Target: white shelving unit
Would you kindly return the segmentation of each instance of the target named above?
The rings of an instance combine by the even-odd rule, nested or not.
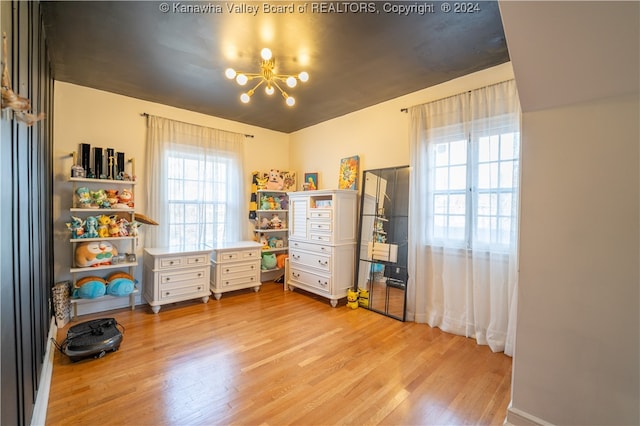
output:
[[[135,256],[137,236],[128,236],[87,238],[69,238],[72,251],[72,264],[69,269],[73,286],[82,277],[92,275],[104,278],[111,272],[118,270],[126,270],[129,275],[134,276],[135,270],[139,263]],[[127,187],[135,200],[134,189],[135,181],[84,178],[71,177],[68,181],[72,183],[73,205],[69,210],[70,214],[84,220],[90,216],[105,215],[109,216],[116,215],[124,217],[132,224],[135,219],[134,208],[93,208],[79,207],[76,198],[76,189],[87,186],[90,190],[107,189],[114,189],[121,190]],[[129,260],[127,255],[124,262],[85,267],[76,265],[75,255],[78,244],[105,241],[110,243],[117,248],[119,254],[133,255],[136,260]],[[121,297],[109,295],[106,295],[92,299],[72,298],[70,302],[73,308],[73,320],[77,319],[78,313],[78,305],[89,304],[115,299],[121,299]],[[135,297],[140,291],[137,285],[133,292],[128,295],[130,308],[135,309]]]
[[[275,255],[288,253],[289,245],[289,240],[288,236],[289,226],[288,208],[283,208],[283,206],[288,206],[288,196],[286,191],[280,190],[270,190],[264,189],[257,191],[257,200],[258,208],[256,211],[256,220],[254,230],[256,240],[262,243],[262,254],[270,253],[274,253]],[[261,281],[265,281],[275,279],[284,274],[284,267],[279,268],[278,267],[271,269],[261,269]],[[281,221],[279,228],[274,217],[276,217]],[[269,197],[274,200],[271,203]]]

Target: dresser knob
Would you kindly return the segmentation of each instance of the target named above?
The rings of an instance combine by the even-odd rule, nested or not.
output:
[[[166,292],[165,295],[168,296],[170,295],[170,292]]]
[[[202,273],[198,273],[198,277],[201,277],[202,275]]]
[[[167,282],[171,280],[170,279],[168,276],[166,279]]]

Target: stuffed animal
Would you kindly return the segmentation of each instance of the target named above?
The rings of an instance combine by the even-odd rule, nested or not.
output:
[[[285,262],[288,257],[288,254],[278,254],[276,257],[276,264],[277,268],[281,269],[285,267]]]
[[[123,208],[133,208],[134,206],[133,197],[133,193],[129,190],[125,188],[125,189],[122,190],[118,196],[118,204],[120,205],[124,205],[127,206]]]
[[[110,216],[110,221],[108,225],[108,233],[110,237],[119,237],[121,231],[117,216]]]
[[[359,307],[358,298],[359,300],[359,291],[355,291],[352,289],[348,289],[347,294],[347,307],[352,308],[350,309],[355,309]]]
[[[83,220],[78,217],[74,216],[72,216],[72,220],[70,223],[66,223],[67,228],[68,227],[72,234],[71,238],[74,239],[81,238],[84,232]]]
[[[266,189],[273,190],[282,190],[284,187],[284,179],[282,175],[279,170],[275,169],[271,169],[268,175],[268,180],[266,184]]]
[[[260,244],[262,245],[262,249],[269,249],[269,245],[268,240],[265,234],[261,232],[260,237]]]
[[[369,291],[367,290],[362,289],[358,289],[359,294],[358,299],[358,303],[360,307],[368,308],[369,304]]]
[[[113,256],[117,255],[118,253],[117,249],[110,242],[104,241],[92,241],[90,242],[84,242],[77,245],[75,251],[75,263],[77,267],[93,267],[101,265],[111,265]]]
[[[100,190],[90,192],[91,197],[92,201],[91,208],[109,208],[110,206],[109,202],[107,201],[107,197],[106,192],[102,189],[98,189]]]
[[[82,238],[98,238],[98,234],[97,230],[98,224],[97,218],[93,216],[89,216],[85,221],[84,226],[84,233],[82,234]]]
[[[261,210],[270,210],[271,208],[271,204],[270,197],[265,195],[264,194],[261,198],[261,202],[260,207]]]
[[[273,229],[281,229],[282,227],[282,221],[278,215],[279,214],[272,214],[272,217],[270,221],[270,227]]]
[[[119,236],[124,237],[129,236],[129,230],[130,224],[128,220],[126,218],[122,217],[123,218],[118,219],[119,232]]]
[[[83,298],[90,299],[100,297],[104,295],[106,291],[105,280],[99,277],[94,276],[90,276],[79,279],[75,284],[72,294],[72,298]]]
[[[109,231],[108,227],[110,222],[111,222],[111,218],[109,216],[105,215],[101,215],[97,217],[98,226],[97,229],[98,237],[101,238],[105,238],[109,236]]]
[[[81,208],[88,208],[91,206],[92,200],[89,189],[86,187],[80,187],[76,189],[76,195],[78,199],[78,206]]]
[[[107,277],[106,284],[106,294],[117,296],[123,296],[128,295],[134,291],[136,280],[130,275],[124,272],[114,272]]]
[[[277,237],[273,237],[273,236],[268,238],[268,244],[269,248],[276,248],[276,246],[278,239]]]
[[[261,265],[261,269],[266,270],[268,270],[276,268],[277,262],[275,253],[263,253],[262,256]]]
[[[261,177],[256,177],[256,186],[257,190],[262,190],[266,188],[269,178],[268,176],[265,176]]]

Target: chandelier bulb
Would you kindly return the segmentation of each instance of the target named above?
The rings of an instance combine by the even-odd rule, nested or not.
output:
[[[265,88],[265,93],[268,95],[273,95],[273,94],[275,90],[272,85],[267,85]]]
[[[246,103],[248,103],[250,100],[250,95],[246,93],[243,93],[240,97],[241,102]]]
[[[263,60],[267,61],[271,59],[272,57],[272,53],[270,49],[268,48],[263,48],[261,51],[261,56]]]
[[[305,70],[298,75],[299,80],[303,82],[307,82],[309,78],[309,75]]]
[[[295,99],[292,97],[290,96],[286,98],[286,104],[291,107],[295,104]]]
[[[248,82],[248,78],[246,75],[242,74],[238,74],[236,77],[236,81],[239,85],[243,86]]]
[[[237,73],[236,72],[233,68],[228,68],[225,72],[225,76],[229,79],[233,79],[235,78]]]
[[[297,81],[295,77],[291,76],[289,76],[286,80],[286,84],[290,87],[292,88],[296,86],[297,85]]]

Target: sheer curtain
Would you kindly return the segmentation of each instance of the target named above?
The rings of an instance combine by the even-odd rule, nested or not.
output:
[[[480,344],[487,344],[494,351],[513,355],[517,294],[520,120],[520,108],[514,81],[509,81],[411,108],[411,164],[413,169],[411,185],[410,217],[412,236],[409,258],[409,269],[415,271],[408,288],[408,317],[445,331],[473,338]]]
[[[148,215],[158,222],[160,226],[145,226],[145,244],[149,247],[164,247],[183,244],[213,244],[217,242],[236,241],[246,238],[246,226],[243,221],[246,216],[247,206],[244,183],[243,150],[243,135],[148,115],[147,120],[146,166],[147,200]]]

